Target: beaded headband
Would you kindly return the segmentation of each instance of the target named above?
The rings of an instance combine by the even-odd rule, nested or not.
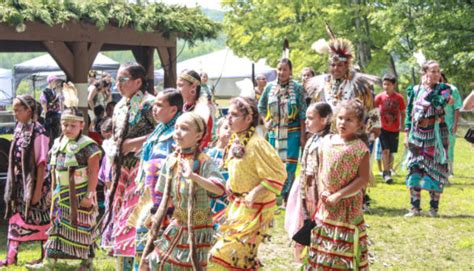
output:
[[[84,118],[82,116],[78,116],[73,114],[66,114],[68,113],[64,114],[64,112],[61,116],[61,120],[65,121],[69,120],[70,121],[84,121]]]
[[[200,132],[205,132],[205,123],[203,123],[203,118],[199,115],[198,114],[193,112],[189,112],[189,115],[195,123],[198,128]]]
[[[33,110],[26,100],[20,96],[15,97],[24,105],[29,109],[33,111]]]
[[[180,75],[179,78],[180,79],[187,81],[193,84],[200,85],[201,81],[197,79],[190,75],[186,73],[184,73]]]

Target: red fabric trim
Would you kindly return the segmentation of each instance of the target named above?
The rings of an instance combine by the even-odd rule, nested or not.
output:
[[[259,264],[256,269],[250,268],[248,269],[236,267],[233,266],[229,263],[222,259],[212,255],[210,258],[210,261],[218,264],[222,266],[228,270],[229,271],[247,271],[258,270],[260,266]]]
[[[280,182],[269,179],[265,179],[266,182],[273,184],[276,186],[281,187],[283,187],[283,184]]]

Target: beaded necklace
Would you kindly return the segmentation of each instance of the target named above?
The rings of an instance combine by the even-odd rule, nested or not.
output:
[[[226,146],[223,158],[225,161],[225,168],[228,168],[228,164],[230,160],[234,158],[241,159],[245,154],[245,147],[248,143],[255,131],[255,127],[251,126],[246,132],[243,138],[241,140],[239,137],[237,133],[233,133],[230,140],[229,139],[229,144]]]

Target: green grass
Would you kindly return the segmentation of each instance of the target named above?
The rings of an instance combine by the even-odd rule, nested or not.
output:
[[[441,197],[439,218],[431,218],[426,215],[409,219],[403,217],[410,207],[408,190],[404,184],[406,172],[401,169],[397,170],[398,175],[394,177],[395,183],[389,186],[383,183],[381,177],[377,175],[377,186],[371,188],[369,193],[372,199],[371,213],[364,216],[369,226],[368,231],[371,244],[369,250],[373,260],[371,270],[474,270],[474,205],[472,201],[474,197],[474,150],[462,137],[456,141],[455,177],[450,180],[452,185],[446,188]],[[283,226],[284,220],[284,212],[276,216],[274,227],[272,231],[272,241],[261,246],[259,254],[264,266],[263,270],[297,270],[297,264],[293,263],[293,250]],[[20,265],[37,258],[40,252],[38,244],[25,244],[20,248],[19,261],[19,267],[10,267],[6,270],[27,270]],[[102,251],[99,251],[93,266],[98,270],[114,270],[114,259],[105,255]],[[69,261],[60,263],[57,270],[74,270],[79,265],[79,261]],[[422,207],[425,213],[429,208],[429,194],[422,192]],[[0,242],[6,245],[6,226],[2,226],[1,231]],[[400,152],[396,157],[396,162],[400,160],[403,153],[403,146],[399,147]],[[5,257],[5,245],[0,250],[0,259]],[[374,164],[374,173],[378,172]],[[459,134],[464,134],[461,130]]]

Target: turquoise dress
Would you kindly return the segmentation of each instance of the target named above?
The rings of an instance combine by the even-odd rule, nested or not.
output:
[[[301,128],[301,121],[306,119],[306,105],[303,94],[304,92],[303,87],[295,81],[291,80],[285,84],[280,84],[275,81],[268,84],[264,90],[260,99],[258,106],[259,114],[265,117],[266,121],[272,120],[272,127],[268,133],[268,138],[269,142],[278,152],[286,166],[286,170],[288,175],[281,193],[283,198],[287,198],[293,182],[295,178],[295,174],[300,150]]]
[[[460,110],[462,106],[462,99],[458,90],[456,86],[452,85],[448,85],[451,87],[452,91],[452,96],[454,100],[454,104],[452,105],[447,105],[445,108],[445,121],[448,127],[449,132],[449,136],[448,159],[451,164],[452,163],[454,159],[454,148],[456,137],[457,136],[453,133],[455,113],[456,110]]]

